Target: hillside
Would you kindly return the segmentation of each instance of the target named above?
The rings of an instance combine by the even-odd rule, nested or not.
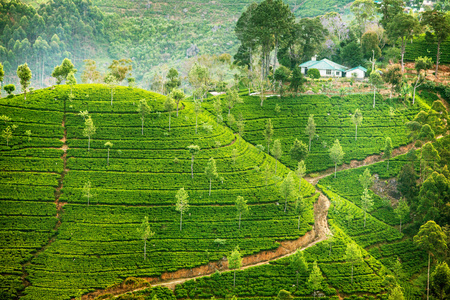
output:
[[[15,282],[15,287],[20,290],[20,277],[24,274],[31,285],[24,290],[25,299],[65,299],[119,282],[130,276],[158,277],[163,273],[196,266],[219,260],[238,244],[244,255],[279,247],[279,241],[298,238],[311,229],[314,222],[311,209],[306,209],[301,215],[300,230],[296,230],[298,215],[289,202],[287,213],[283,213],[284,201],[278,191],[279,182],[289,170],[279,163],[275,177],[275,160],[234,135],[230,129],[217,124],[207,111],[198,116],[198,134],[195,134],[195,116],[191,103],[185,102],[177,118],[173,112],[170,133],[168,129],[168,113],[163,111],[162,96],[140,90],[117,88],[112,107],[109,88],[99,85],[80,85],[75,87],[73,100],[68,100],[69,86],[59,86],[54,89],[39,90],[28,96],[26,103],[21,96],[1,100],[2,111],[9,115],[18,128],[8,146],[2,145],[3,173],[2,184],[10,187],[2,191],[2,197],[8,204],[2,209],[4,242],[1,249],[12,259],[2,267],[3,280]],[[190,210],[184,215],[182,232],[180,230],[180,215],[175,209],[175,194],[183,186],[189,194]],[[143,242],[137,232],[144,216],[148,216],[154,236],[147,244],[147,260],[143,259]],[[84,119],[77,113],[87,109],[97,129],[91,140],[90,151],[86,150],[88,141],[82,134]],[[209,183],[204,173],[206,162],[212,157],[216,158],[219,177],[212,181],[211,196],[208,196]],[[137,102],[144,97],[152,109],[141,136],[141,121],[136,111]],[[240,230],[234,204],[237,196],[243,196],[250,206],[249,215],[243,217]],[[316,198],[314,188],[303,181],[302,194],[308,208]],[[191,144],[197,144],[201,149],[194,162],[194,181],[190,173],[191,156],[185,148]],[[83,196],[83,188],[89,180],[92,187],[90,200]],[[108,167],[107,162],[107,150],[104,145],[108,141],[112,143]],[[29,127],[32,132],[30,143],[25,133]],[[53,140],[48,133],[52,127],[55,133]],[[24,185],[31,185],[31,189],[24,190]]]

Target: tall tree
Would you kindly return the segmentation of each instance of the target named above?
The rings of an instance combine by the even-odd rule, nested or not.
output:
[[[297,97],[298,91],[298,90],[302,90],[302,86],[306,80],[303,77],[303,73],[302,75],[301,70],[297,65],[293,70],[290,83],[290,88],[296,95]]]
[[[430,269],[430,265],[431,255],[435,256],[442,253],[447,247],[446,240],[446,235],[442,230],[440,226],[433,221],[429,221],[420,227],[418,234],[414,236],[413,241],[426,251],[428,252],[428,261],[427,284],[427,300],[429,299]]]
[[[97,66],[95,61],[90,59],[85,59],[84,62],[84,69],[82,74],[81,77],[83,83],[95,83],[100,81],[101,79],[101,75],[99,71],[97,70]]]
[[[297,162],[303,161],[307,156],[308,154],[308,146],[301,141],[300,141],[297,139],[295,139],[293,144],[290,150],[290,154],[291,158]]]
[[[363,189],[367,189],[371,187],[373,183],[373,177],[370,172],[369,168],[367,168],[363,171],[365,172],[359,176],[359,181],[363,188]]]
[[[312,270],[309,277],[308,282],[308,283],[311,287],[313,290],[314,298],[315,300],[316,291],[321,288],[323,280],[324,280],[322,273],[320,269],[317,264],[317,261],[314,261],[312,266]]]
[[[375,108],[376,91],[377,87],[381,85],[383,82],[381,75],[376,71],[372,71],[369,78],[369,82],[373,87],[374,91],[373,98],[373,108]]]
[[[367,211],[371,209],[373,206],[373,201],[372,197],[369,193],[368,189],[367,188],[363,190],[365,191],[361,197],[361,208],[363,209],[364,213],[364,229],[366,225],[366,217]]]
[[[174,101],[171,97],[167,96],[165,102],[164,101],[164,106],[165,110],[169,113],[169,131],[170,133],[171,123],[171,114],[175,106],[175,102]]]
[[[191,155],[191,176],[193,180],[193,171],[194,159],[195,155],[197,155],[200,150],[200,147],[197,145],[192,144],[188,146],[187,149]]]
[[[144,125],[145,117],[151,113],[151,109],[145,99],[141,99],[138,104],[138,106],[137,111],[140,116],[141,122],[141,135],[143,135],[143,131]]]
[[[354,124],[356,128],[355,133],[355,142],[357,139],[357,129],[359,125],[361,125],[363,118],[362,114],[360,110],[361,109],[356,109],[355,113],[352,115],[351,119]]]
[[[232,110],[234,106],[239,103],[243,103],[243,100],[239,96],[237,89],[231,88],[233,89],[228,89],[226,94],[225,97],[227,103],[228,111],[228,115],[232,114],[231,113],[231,108]]]
[[[236,248],[233,250],[228,258],[228,267],[230,270],[234,270],[234,275],[233,288],[235,287],[236,271],[236,269],[240,269],[242,265],[242,260],[239,247],[237,245]]]
[[[398,285],[391,290],[391,291],[389,295],[388,300],[405,300],[402,290],[402,288]]]
[[[104,81],[108,86],[110,88],[111,96],[111,107],[113,104],[113,97],[114,91],[118,82],[117,81],[116,77],[111,74],[107,74],[104,79]]]
[[[205,168],[205,174],[207,178],[209,181],[209,197],[211,194],[211,190],[212,180],[217,178],[218,176],[215,159],[211,157],[208,161],[208,162]]]
[[[387,169],[389,169],[389,161],[392,156],[393,149],[392,142],[390,137],[386,137],[384,150],[383,157],[387,159]]]
[[[394,91],[399,93],[402,83],[402,78],[403,74],[401,68],[401,66],[397,64],[392,64],[394,65],[389,65],[386,70],[383,71],[382,75],[382,79],[391,86],[390,94],[390,98],[392,98],[392,95]]]
[[[278,160],[280,160],[282,156],[283,152],[282,153],[282,148],[281,143],[279,139],[278,139],[274,141],[274,143],[273,147],[271,151],[276,161],[275,170],[275,175],[277,172],[277,164]]]
[[[435,77],[438,78],[438,70],[440,59],[440,49],[441,43],[449,37],[450,33],[450,14],[445,14],[447,13],[437,11],[436,9],[432,11],[427,11],[423,12],[422,17],[422,22],[424,25],[428,25],[433,32],[433,40],[437,43],[436,66],[435,73]],[[429,37],[432,34],[428,34]]]
[[[411,39],[415,34],[419,33],[420,29],[419,22],[414,16],[402,13],[396,15],[391,23],[389,23],[386,29],[389,35],[394,41],[400,38],[401,42],[401,70],[404,74],[404,57],[406,44],[407,40]]]
[[[267,140],[267,145],[268,153],[270,153],[269,149],[270,143],[271,140],[274,133],[273,126],[271,120],[272,119],[268,119],[268,120],[265,126],[264,135],[266,142]]]
[[[438,264],[435,269],[431,275],[431,293],[439,299],[442,300],[447,299],[450,295],[450,269],[446,262],[441,262],[443,263]]]
[[[403,220],[408,216],[410,212],[410,208],[408,205],[406,200],[402,198],[401,198],[398,203],[397,207],[394,210],[395,213],[398,217],[400,221],[400,226],[399,230],[401,234],[402,228],[402,220]]]
[[[141,224],[140,228],[138,228],[138,232],[141,236],[141,237],[144,241],[144,260],[146,260],[146,243],[148,239],[152,237],[155,233],[153,231],[152,232],[148,221],[148,217],[144,215],[144,219],[142,223]]]
[[[132,60],[123,58],[123,59],[118,60],[114,60],[108,68],[112,76],[113,75],[114,76],[118,83],[120,83],[131,73],[132,69]]]
[[[305,131],[308,136],[309,140],[309,147],[308,151],[311,152],[311,141],[312,139],[315,135],[316,129],[316,125],[314,119],[314,115],[311,114],[308,119],[308,122]]]
[[[247,203],[247,199],[246,201],[242,196],[238,196],[235,203],[238,216],[239,220],[239,230],[241,226],[241,217],[243,214],[247,214],[249,210]]]
[[[303,160],[302,160],[298,162],[297,168],[295,172],[299,179],[299,192],[301,192],[301,182],[303,178],[306,174],[306,166]]]
[[[366,30],[366,26],[367,22],[373,20],[375,17],[376,12],[376,8],[374,2],[370,0],[356,0],[351,4],[350,9],[352,13],[353,13],[355,17],[355,21],[357,25],[357,30],[359,34],[360,40],[362,36]]]
[[[77,71],[74,66],[70,59],[66,58],[65,58],[62,63],[61,65],[55,67],[51,75],[53,77],[55,77],[58,85],[64,80],[67,80],[67,78],[70,73],[74,73],[74,75]]]
[[[383,0],[381,3],[379,11],[381,12],[382,16],[380,22],[384,28],[387,28],[388,24],[392,22],[395,16],[401,13],[403,13],[404,7],[404,1],[402,0]]]
[[[91,191],[92,187],[91,185],[91,181],[88,180],[84,185],[82,189],[82,193],[83,197],[87,198],[87,203],[88,207],[90,203],[90,198],[94,196],[94,195]]]
[[[293,176],[293,172],[289,172],[282,182],[279,188],[280,189],[280,193],[285,200],[285,204],[284,211],[285,213],[287,209],[287,203],[288,201],[296,196],[295,188],[295,184]]]
[[[176,211],[180,212],[180,231],[182,231],[182,219],[183,213],[189,210],[189,206],[188,199],[189,198],[188,194],[185,190],[184,188],[180,188],[177,193],[176,196],[176,201],[177,199],[176,206]]]
[[[88,116],[85,120],[85,127],[83,131],[83,136],[88,137],[88,151],[90,151],[90,142],[91,136],[95,134],[96,130],[96,127],[95,127],[92,119],[91,116]]]
[[[236,24],[235,29],[235,33],[238,39],[241,43],[242,50],[246,49],[248,57],[248,61],[245,61],[245,64],[248,65],[250,71],[253,72],[253,52],[256,46],[256,37],[254,32],[255,30],[254,26],[251,21],[252,15],[254,11],[258,5],[257,3],[252,3],[247,7],[246,11],[242,13]],[[236,55],[235,58],[236,61]]]
[[[414,84],[413,89],[413,106],[415,103],[415,99],[416,91],[417,87],[418,87],[424,83],[426,77],[426,70],[431,68],[432,66],[432,62],[431,58],[424,56],[426,57],[419,57],[415,59],[415,68],[417,73]],[[422,71],[425,71],[425,73],[422,73]]]
[[[351,263],[352,272],[351,273],[351,282],[353,285],[353,274],[354,264],[363,262],[363,257],[361,253],[361,251],[359,247],[356,243],[352,242],[347,244],[345,259],[347,262]]]
[[[71,94],[69,95],[73,96],[73,85],[76,85],[77,83],[77,81],[75,77],[73,72],[72,72],[70,73],[69,73],[66,80],[66,84],[70,85],[71,89]]]
[[[7,144],[8,147],[9,145],[9,141],[13,136],[13,130],[15,125],[11,125],[13,126],[7,126],[2,132],[2,137],[6,140]]]
[[[31,71],[28,66],[26,62],[25,64],[21,65],[18,66],[17,71],[17,76],[19,77],[21,86],[22,86],[22,90],[24,93],[24,100],[26,100],[26,94],[28,86],[29,86],[32,75]]]
[[[306,272],[308,268],[308,264],[303,254],[303,253],[304,252],[299,249],[297,249],[295,253],[291,256],[290,260],[290,264],[289,266],[295,270],[296,274],[296,286],[298,286],[298,282],[299,272],[303,273],[307,273]]]
[[[178,89],[174,88],[170,93],[168,97],[172,98],[175,101],[176,105],[176,112],[177,112],[176,116],[178,117],[179,105],[180,102],[185,99],[186,96],[185,96],[184,92]]]
[[[112,146],[113,148],[113,143],[112,143],[108,141],[108,143],[107,141],[104,145],[107,149],[108,150],[107,155],[107,165],[109,166],[110,149]]]
[[[196,123],[195,132],[197,135],[198,131],[198,116],[201,112],[202,108],[201,106],[201,102],[197,100],[194,100],[194,111],[196,119]]]
[[[172,90],[180,86],[181,84],[181,80],[180,80],[178,71],[174,68],[171,68],[168,73],[167,76],[168,81],[165,84],[166,93],[168,93],[172,92]]]
[[[334,178],[336,178],[337,168],[337,164],[340,164],[342,161],[345,153],[344,153],[341,145],[340,144],[338,139],[336,139],[333,145],[330,149],[330,157],[333,162],[335,165],[335,173]]]

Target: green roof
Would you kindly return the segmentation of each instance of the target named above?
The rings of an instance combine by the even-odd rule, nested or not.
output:
[[[309,61],[304,63],[300,65],[300,67],[311,68],[315,68],[321,70],[335,70],[343,72],[347,71],[347,67],[338,64],[331,61],[327,59],[322,59],[324,60],[316,61]]]

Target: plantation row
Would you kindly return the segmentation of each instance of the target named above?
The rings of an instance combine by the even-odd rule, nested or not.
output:
[[[260,144],[267,148],[268,144],[264,134],[265,126],[270,118],[273,125],[274,133],[270,141],[271,148],[274,140],[279,139],[282,145],[283,155],[281,161],[293,169],[297,163],[289,157],[289,151],[295,139],[299,139],[308,145],[309,141],[305,129],[310,115],[314,115],[316,127],[315,134],[311,142],[311,152],[306,159],[306,164],[309,172],[320,171],[334,166],[329,156],[329,149],[335,140],[339,139],[345,153],[343,161],[347,163],[354,159],[360,160],[372,154],[378,154],[383,151],[386,137],[391,137],[394,148],[411,142],[404,122],[411,121],[420,109],[419,104],[412,106],[405,106],[396,99],[383,100],[381,96],[377,95],[375,108],[372,107],[373,95],[362,95],[356,94],[343,97],[319,95],[304,95],[294,98],[285,98],[279,99],[275,97],[267,98],[261,108],[259,97],[251,96],[241,97],[244,103],[236,105],[231,111],[237,120],[241,116],[245,123],[244,138],[255,145]],[[358,126],[357,137],[355,142],[355,127],[351,118],[357,108],[361,110],[363,117],[362,125]],[[227,124],[237,131],[236,123],[232,124],[227,118],[228,110],[224,108],[226,101],[222,99],[223,115]],[[210,112],[214,114],[213,101],[211,97],[206,106]]]
[[[55,92],[48,90],[47,101],[43,101],[42,92],[36,92],[28,95],[26,103],[21,96],[0,99],[0,113],[10,119],[4,124],[0,124],[0,130],[4,131],[7,126],[18,126],[12,132],[12,136],[7,145],[4,139],[0,142],[0,187],[0,238],[2,242],[0,248],[0,294],[7,299],[14,297],[23,292],[24,286],[21,278],[23,274],[23,265],[31,260],[36,252],[46,245],[53,236],[56,223],[55,190],[63,170],[62,149],[56,149],[62,146],[63,129],[61,125],[63,118],[63,106],[61,101],[49,100],[56,96]]]
[[[60,201],[65,203],[56,240],[34,259],[26,269],[31,285],[25,291],[25,299],[65,299],[119,282],[130,276],[158,277],[163,273],[202,265],[220,260],[239,244],[245,255],[278,248],[282,240],[298,238],[311,230],[314,222],[312,206],[317,198],[314,187],[303,180],[301,192],[306,208],[300,212],[294,209],[294,197],[289,197],[286,214],[284,210],[285,201],[278,188],[290,170],[269,156],[247,143],[228,128],[216,123],[216,118],[205,111],[196,117],[191,102],[180,104],[179,117],[174,110],[171,115],[171,128],[169,133],[169,112],[163,110],[164,97],[139,90],[119,87],[115,89],[112,107],[110,90],[104,86],[80,85],[73,88],[73,97],[68,97],[69,87],[60,85],[53,90],[38,91],[33,94],[50,93],[59,99],[66,99],[65,125],[67,132],[67,166],[69,170],[64,179]],[[181,225],[180,213],[175,210],[176,195],[179,188],[186,188],[190,209],[184,213]],[[83,133],[86,120],[78,113],[87,110],[96,128],[87,151],[88,139]],[[144,261],[144,241],[138,231],[144,217],[148,217],[150,227],[154,235],[146,243],[146,257]],[[140,99],[146,99],[152,111],[145,119],[143,136],[137,105]],[[242,215],[240,228],[235,204],[237,196],[242,196],[249,205],[249,213]],[[211,195],[209,195],[209,179],[204,172],[210,157],[215,158],[218,175],[211,180]],[[200,151],[194,156],[193,171],[194,180],[191,177],[191,155],[187,149],[190,144],[200,145]],[[18,155],[28,159],[28,149],[17,150]],[[88,205],[85,186],[88,181],[91,185]],[[16,168],[25,167],[26,162],[14,157],[18,163]],[[34,164],[42,168],[50,168],[43,160]],[[299,191],[298,179],[295,175],[293,190]],[[105,148],[106,142],[113,144]]]

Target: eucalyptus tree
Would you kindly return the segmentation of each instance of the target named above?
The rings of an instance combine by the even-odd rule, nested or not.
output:
[[[235,287],[236,271],[236,269],[240,269],[242,265],[242,258],[239,247],[237,245],[236,248],[231,252],[230,256],[227,257],[228,261],[228,267],[230,270],[234,270],[234,277],[233,284],[233,288]]]
[[[265,126],[264,135],[266,142],[267,140],[267,145],[268,153],[270,153],[269,149],[270,143],[271,140],[274,133],[273,125],[272,124],[271,119],[268,119],[268,120]]]
[[[180,102],[185,99],[186,96],[183,91],[175,88],[170,92],[169,97],[170,97],[175,101],[176,105],[176,115],[178,118],[179,104]]]
[[[200,149],[201,148],[197,145],[192,144],[188,146],[187,149],[191,155],[191,176],[193,180],[193,173],[194,157],[199,153]]]
[[[211,190],[212,180],[218,178],[216,163],[214,159],[215,158],[210,158],[205,168],[205,174],[207,178],[209,181],[209,197],[211,194]]]
[[[170,133],[171,123],[171,114],[175,106],[175,103],[173,99],[169,96],[167,96],[165,101],[164,104],[165,109],[169,114],[169,131]]]
[[[108,141],[108,143],[107,141],[104,145],[107,149],[108,150],[107,155],[107,165],[109,166],[110,149],[111,148],[113,147],[113,143],[112,143]]]
[[[141,99],[138,104],[138,106],[137,111],[140,116],[141,122],[141,135],[143,135],[143,131],[144,125],[145,117],[151,113],[151,109],[145,99]]]
[[[363,257],[360,248],[356,243],[352,242],[347,244],[347,246],[345,256],[345,260],[350,263],[351,263],[351,270],[352,268],[351,277],[351,282],[353,285],[353,274],[354,264],[363,262]]]
[[[355,133],[355,142],[357,139],[357,130],[358,126],[362,124],[363,117],[361,112],[360,109],[356,109],[355,113],[352,115],[351,119],[356,128]]]
[[[341,145],[340,144],[338,139],[336,139],[333,145],[330,149],[330,157],[333,162],[335,165],[335,171],[334,178],[336,178],[337,168],[337,164],[340,164],[342,161],[345,153],[344,152]]]
[[[299,177],[299,192],[301,192],[301,182],[303,178],[306,174],[306,166],[304,161],[302,160],[298,162],[298,165],[296,171],[295,171],[297,176]]]
[[[182,231],[182,219],[183,213],[189,210],[189,206],[188,199],[189,198],[188,194],[185,190],[184,188],[180,188],[176,195],[176,200],[177,200],[175,209],[180,212],[180,231]]]
[[[285,213],[287,209],[287,204],[288,200],[296,196],[295,185],[293,176],[293,172],[289,172],[287,176],[284,179],[279,187],[280,193],[285,200],[285,204],[284,211]]]
[[[275,169],[275,175],[277,172],[277,166],[278,160],[280,160],[282,156],[283,153],[281,143],[279,139],[278,139],[274,141],[274,143],[273,147],[271,151],[273,156],[274,156],[276,162]]]
[[[235,203],[236,208],[238,216],[239,222],[239,230],[241,226],[241,217],[243,214],[247,214],[249,210],[249,208],[247,204],[247,200],[245,200],[242,196],[238,196]]]
[[[146,260],[146,243],[148,239],[152,237],[155,233],[153,231],[152,232],[148,221],[148,217],[144,215],[144,219],[141,225],[138,229],[138,233],[142,236],[141,237],[144,241],[144,260]]]
[[[88,116],[85,120],[85,127],[83,130],[83,136],[88,137],[88,151],[90,151],[90,142],[91,136],[95,134],[96,130],[96,127],[95,127],[92,119],[91,116]]]
[[[299,249],[297,249],[295,253],[291,256],[289,266],[295,270],[296,272],[296,286],[298,286],[298,282],[299,272],[303,273],[307,273],[306,272],[308,268],[308,264],[303,254],[303,253],[304,252]]]
[[[17,76],[19,77],[21,86],[24,93],[24,100],[26,100],[26,95],[27,89],[30,84],[30,81],[32,77],[32,74],[30,69],[27,64],[26,62],[25,64],[21,65],[18,66],[17,71]]]
[[[315,115],[311,114],[308,119],[308,121],[305,131],[309,139],[309,146],[308,150],[310,153],[311,149],[311,141],[312,139],[315,135],[316,129],[316,125],[314,120],[314,116]]]

